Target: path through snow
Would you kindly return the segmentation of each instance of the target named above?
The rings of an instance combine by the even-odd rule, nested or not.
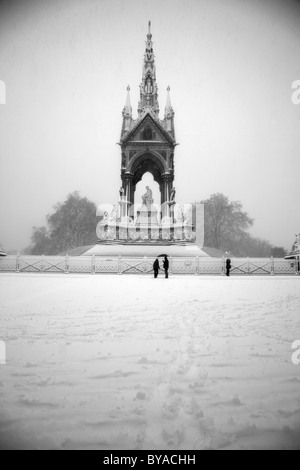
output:
[[[300,337],[300,277],[172,277],[168,280],[141,276],[123,276],[0,274],[0,337],[7,345],[7,365],[0,365],[0,448],[71,449],[217,449],[300,448],[300,367],[292,364],[292,342]]]

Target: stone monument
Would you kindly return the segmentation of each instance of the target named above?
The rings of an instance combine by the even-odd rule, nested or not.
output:
[[[175,139],[174,112],[171,102],[169,85],[168,87],[163,119],[159,118],[158,88],[156,80],[156,70],[151,29],[151,23],[149,22],[143,63],[142,80],[140,87],[140,98],[137,110],[137,119],[133,118],[130,96],[130,86],[127,87],[127,97],[122,113],[122,126],[119,144],[121,151],[121,186],[119,192],[118,210],[112,205],[110,210],[113,214],[104,214],[104,210],[99,206],[98,214],[100,218],[97,228],[98,244],[102,245],[115,243],[129,246],[137,244],[142,245],[161,245],[194,246],[196,251],[197,237],[203,245],[203,233],[200,238],[197,234],[196,225],[191,216],[191,204],[187,209],[176,203],[176,191],[174,186],[175,160],[175,149],[178,144]],[[160,201],[154,201],[152,188],[147,186],[141,202],[135,206],[135,194],[137,185],[146,173],[151,173],[159,187],[160,195]],[[203,228],[203,223],[198,226]]]

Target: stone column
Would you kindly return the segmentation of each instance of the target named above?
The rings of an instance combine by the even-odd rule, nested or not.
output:
[[[196,206],[196,244],[201,247],[203,247],[204,243],[204,204],[200,203],[197,203]]]
[[[122,186],[124,190],[124,194],[120,198],[119,204],[121,209],[121,218],[128,217],[128,205],[133,204],[132,193],[132,185],[133,175],[130,173],[124,173],[122,176]]]
[[[132,184],[133,176],[132,174],[128,173],[126,173],[123,178],[124,183],[125,195],[126,200],[129,201],[132,205],[134,202],[134,189]]]

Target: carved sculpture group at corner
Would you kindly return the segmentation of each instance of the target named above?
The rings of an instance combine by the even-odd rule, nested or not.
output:
[[[112,212],[106,211],[104,212],[103,221],[102,219],[102,224],[111,223],[116,223],[118,216],[118,209],[117,205],[114,205],[111,211]]]
[[[300,233],[298,234],[296,234],[295,237],[295,241],[292,247],[292,251],[295,251],[299,249],[300,247]]]

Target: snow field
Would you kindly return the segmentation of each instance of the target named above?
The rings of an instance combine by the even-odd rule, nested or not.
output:
[[[151,276],[130,276],[19,274],[0,274],[0,340],[5,341],[7,353],[6,365],[0,365],[0,448],[69,449],[168,449],[300,449],[300,367],[291,362],[293,340],[300,339],[300,277],[240,277],[179,276],[154,280]]]

